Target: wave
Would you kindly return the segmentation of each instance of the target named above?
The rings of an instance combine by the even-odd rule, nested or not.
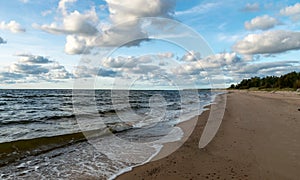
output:
[[[106,128],[87,131],[61,135],[54,136],[48,137],[40,137],[32,139],[27,139],[14,141],[10,142],[0,143],[0,167],[4,166],[11,163],[29,156],[36,156],[56,149],[65,147],[77,143],[81,142],[86,141],[86,135],[90,138],[97,138],[109,135],[112,133],[115,134],[127,131],[134,128],[132,125],[122,122],[113,123],[107,124]]]
[[[3,125],[3,126],[6,125],[19,125],[23,124],[21,125],[36,123],[47,123],[47,121],[55,120],[66,119],[74,119],[75,117],[75,115],[73,114],[71,115],[61,115],[47,116],[34,119],[28,120],[14,120],[4,121],[0,121],[0,126]]]
[[[24,124],[37,123],[41,123],[41,121],[35,120],[19,120],[17,121],[2,121],[0,122],[0,126],[3,125],[17,125]]]
[[[24,158],[28,156],[35,156],[52,150],[58,148],[77,142],[86,140],[83,134],[84,133],[73,133],[75,134],[62,135],[51,137],[43,137],[32,139],[20,140],[11,142],[1,143],[0,146],[0,167],[16,161],[16,160]]]
[[[108,109],[110,110],[98,110],[98,113],[102,115],[111,114],[116,114],[116,110],[112,109]]]
[[[0,102],[0,106],[4,106],[8,104],[5,102]]]
[[[56,115],[43,117],[40,119],[45,121],[49,120],[53,120],[68,119],[74,119],[75,117],[75,115],[73,114],[69,115]]]
[[[72,95],[66,94],[39,94],[27,95],[23,94],[25,95],[19,94],[15,95],[11,94],[4,94],[6,95],[1,95],[0,98],[25,98],[29,99],[34,98],[40,98],[57,97],[68,98],[72,98]]]

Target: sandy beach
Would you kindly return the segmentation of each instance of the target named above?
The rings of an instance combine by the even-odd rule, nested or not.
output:
[[[188,140],[180,148],[170,155],[166,157],[135,168],[131,171],[120,176],[116,179],[128,180],[137,179],[299,179],[300,173],[300,95],[296,93],[281,93],[238,91],[232,91],[228,93],[226,107],[224,117],[220,128],[215,138],[203,149],[198,148],[199,141],[209,115],[210,111],[206,111],[199,117],[179,125],[184,128],[189,123],[197,123],[196,127],[190,136],[185,136]],[[163,148],[169,148],[173,146],[168,144]],[[160,153],[165,153],[163,149]]]

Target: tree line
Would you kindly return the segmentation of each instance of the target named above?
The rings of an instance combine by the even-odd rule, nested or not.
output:
[[[279,77],[275,76],[269,76],[261,78],[259,77],[253,77],[250,79],[246,79],[242,80],[239,84],[235,85],[233,83],[230,87],[230,89],[246,89],[255,88],[264,89],[268,89],[272,88],[277,89],[289,88],[294,89],[296,90],[300,88],[300,71],[299,73],[295,72],[291,72],[291,73],[286,74]]]

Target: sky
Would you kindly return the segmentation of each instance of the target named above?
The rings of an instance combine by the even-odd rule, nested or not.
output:
[[[122,89],[130,88],[135,89],[177,89],[200,88],[224,88],[245,78],[256,76],[278,76],[293,71],[300,71],[300,3],[295,0],[238,1],[234,0],[121,0],[12,0],[0,2],[0,88],[32,89],[85,88],[109,89],[113,88]]]

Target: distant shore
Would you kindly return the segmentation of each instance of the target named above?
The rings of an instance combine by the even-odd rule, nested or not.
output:
[[[177,150],[172,154],[162,159],[150,162],[144,165],[135,168],[131,171],[120,176],[116,179],[297,179],[300,175],[300,106],[300,94],[296,92],[270,92],[238,90],[229,91],[223,122],[216,136],[211,143],[203,149],[198,149],[198,144],[204,127],[209,115],[209,111],[205,111],[201,116],[193,120],[198,121],[196,127],[191,135],[185,143]],[[184,123],[179,126],[184,127]]]

